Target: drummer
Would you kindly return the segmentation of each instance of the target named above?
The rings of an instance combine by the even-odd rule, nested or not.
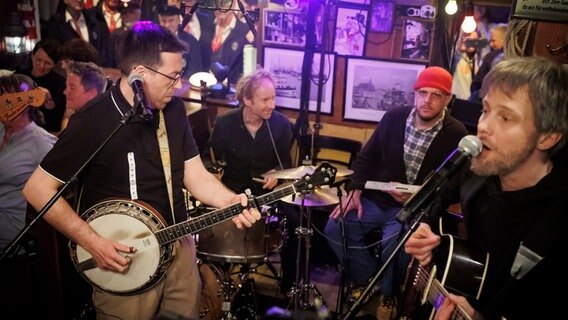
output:
[[[238,108],[229,111],[217,117],[209,143],[209,148],[203,156],[210,161],[213,166],[221,162],[225,163],[221,180],[227,187],[236,192],[244,192],[248,188],[255,197],[268,192],[276,187],[279,179],[262,175],[268,172],[290,168],[292,163],[290,152],[292,137],[292,127],[287,117],[281,113],[274,110],[276,97],[275,82],[270,73],[264,70],[257,70],[251,74],[241,77],[236,86],[236,96],[240,104]],[[295,261],[296,237],[290,237],[281,250],[282,276],[280,289],[284,294],[291,288],[295,271]],[[297,216],[289,205],[281,202],[277,204],[281,212],[286,213],[288,234],[294,234]]]
[[[412,194],[395,190],[386,191],[366,190],[364,186],[366,181],[393,182],[415,185],[422,185],[428,174],[444,161],[445,157],[457,147],[459,141],[467,132],[462,124],[448,114],[447,107],[451,100],[452,77],[448,71],[438,67],[428,67],[420,73],[414,86],[415,92],[415,107],[400,107],[389,110],[383,117],[380,124],[359,154],[354,165],[353,182],[348,187],[350,191],[347,197],[348,201],[343,201],[343,208],[336,207],[331,214],[324,233],[330,238],[330,246],[337,256],[339,261],[343,261],[343,250],[338,219],[344,215],[344,226],[350,264],[348,268],[351,280],[355,286],[352,298],[357,298],[366,286],[368,281],[379,268],[379,263],[365,246],[364,235],[379,230],[382,234],[382,246],[381,261],[385,261],[392,254],[398,235],[404,228],[395,218],[399,211]],[[387,269],[380,282],[381,295],[379,313],[383,310],[388,315],[399,279],[395,273],[397,263],[392,263]]]

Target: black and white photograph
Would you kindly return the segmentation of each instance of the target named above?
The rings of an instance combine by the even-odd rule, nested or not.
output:
[[[396,1],[392,0],[375,0],[372,4],[371,9],[369,30],[373,32],[389,33],[392,31],[394,19]]]
[[[404,59],[408,59],[424,61],[428,61],[430,57],[430,50],[432,39],[434,24],[433,22],[411,19],[405,19],[403,22],[403,37],[400,57]]]
[[[264,27],[263,42],[269,44],[275,44],[293,46],[304,47],[306,43],[306,12],[278,11],[264,10]],[[321,43],[321,36],[316,35],[317,43]],[[321,32],[321,28],[316,28],[316,32]],[[319,15],[318,23],[321,24]]]
[[[276,105],[279,107],[300,110],[300,104],[302,67],[304,56],[304,51],[268,47],[264,47],[264,69],[270,71],[275,78],[276,86]],[[325,82],[322,89],[321,113],[331,114],[333,94],[333,78],[335,66],[335,54],[326,54],[325,57],[323,76]],[[319,78],[320,54],[315,52],[313,61],[311,76],[312,78],[309,101],[309,110],[314,113],[317,109],[317,82]]]
[[[425,64],[415,63],[407,63],[357,58],[349,58],[347,61],[346,76],[345,103],[343,119],[358,120],[370,122],[378,122],[387,111],[393,108],[403,106],[411,106],[414,102],[414,91],[413,87],[417,77],[421,70],[425,69]]]
[[[338,7],[337,12],[337,17],[335,30],[334,49],[335,52],[340,55],[363,56],[365,44],[367,25],[367,20],[368,10],[362,9]]]

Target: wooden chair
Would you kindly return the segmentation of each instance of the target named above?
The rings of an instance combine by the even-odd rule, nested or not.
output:
[[[303,135],[298,137],[298,144],[299,152],[298,165],[302,165],[302,162],[307,158],[311,160],[313,165],[316,165],[324,161],[328,162],[335,166],[346,168],[351,168],[362,145],[360,141],[345,138],[319,135]]]

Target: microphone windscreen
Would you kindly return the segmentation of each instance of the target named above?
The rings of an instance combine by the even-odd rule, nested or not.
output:
[[[483,146],[481,141],[477,136],[471,135],[467,135],[461,139],[458,146],[473,157],[477,156],[481,153],[482,149]]]
[[[133,83],[136,80],[138,80],[143,83],[144,81],[142,75],[137,73],[131,73],[128,77],[127,82],[131,87]]]

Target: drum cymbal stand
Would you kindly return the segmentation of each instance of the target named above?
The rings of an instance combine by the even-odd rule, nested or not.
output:
[[[309,261],[311,245],[311,238],[313,234],[313,231],[311,227],[311,206],[305,206],[305,196],[306,192],[301,192],[300,219],[300,226],[295,231],[298,238],[298,246],[296,260],[296,273],[295,284],[287,295],[292,298],[290,302],[295,310],[301,309],[306,310],[315,308],[314,304],[310,303],[310,292],[313,291],[314,299],[320,300],[325,307],[326,303],[321,293],[316,286],[310,283],[310,266]],[[300,285],[300,264],[302,241],[305,245],[305,253],[303,275],[303,283]],[[306,223],[304,227],[304,216],[305,214]]]

